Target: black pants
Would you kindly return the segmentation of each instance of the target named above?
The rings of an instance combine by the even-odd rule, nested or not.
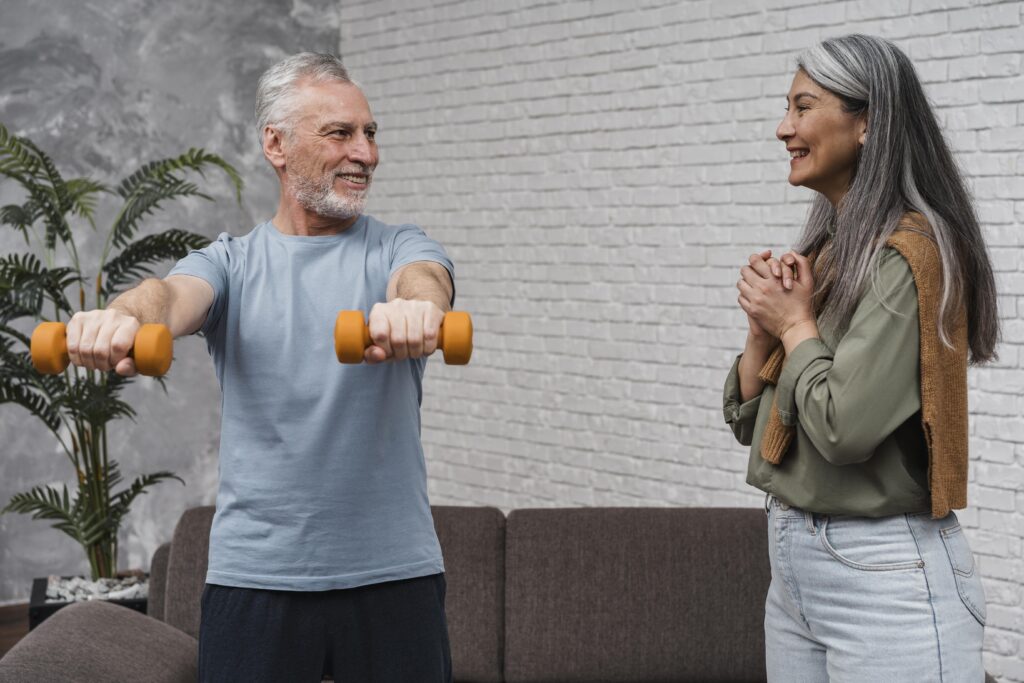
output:
[[[444,573],[424,577],[339,590],[312,592],[262,590],[207,584],[203,592],[199,646],[199,680],[203,683],[247,682],[298,683],[318,681],[326,674],[343,683],[450,683],[452,679],[449,643],[444,607],[446,585]]]

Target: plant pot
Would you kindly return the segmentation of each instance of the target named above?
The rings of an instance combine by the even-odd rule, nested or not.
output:
[[[46,598],[48,583],[47,577],[33,579],[32,590],[29,605],[29,630],[33,629],[58,610],[73,603],[71,601],[55,601],[47,602]],[[148,601],[145,597],[133,599],[106,599],[105,601],[139,611],[145,615]],[[148,574],[142,575],[148,580]],[[61,577],[67,579],[73,577]]]

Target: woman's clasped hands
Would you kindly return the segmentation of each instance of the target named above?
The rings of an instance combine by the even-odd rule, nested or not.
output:
[[[788,252],[779,258],[773,258],[771,249],[751,255],[746,266],[740,269],[741,277],[737,284],[739,292],[738,302],[747,315],[751,337],[772,345],[781,340],[788,352],[806,338],[818,336],[813,307],[814,281],[812,266],[808,258],[793,251]]]

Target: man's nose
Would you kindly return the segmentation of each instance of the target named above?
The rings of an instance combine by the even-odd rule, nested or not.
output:
[[[370,165],[375,164],[374,153],[374,146],[370,139],[364,135],[360,135],[353,138],[348,150],[348,155],[351,160]]]

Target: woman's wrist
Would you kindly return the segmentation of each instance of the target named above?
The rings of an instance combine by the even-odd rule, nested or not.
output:
[[[815,319],[804,319],[795,322],[786,327],[780,334],[780,339],[785,349],[787,355],[791,354],[803,341],[820,338]]]
[[[779,343],[779,339],[767,333],[757,334],[748,331],[745,347],[745,352],[754,352],[760,354],[769,355]]]

